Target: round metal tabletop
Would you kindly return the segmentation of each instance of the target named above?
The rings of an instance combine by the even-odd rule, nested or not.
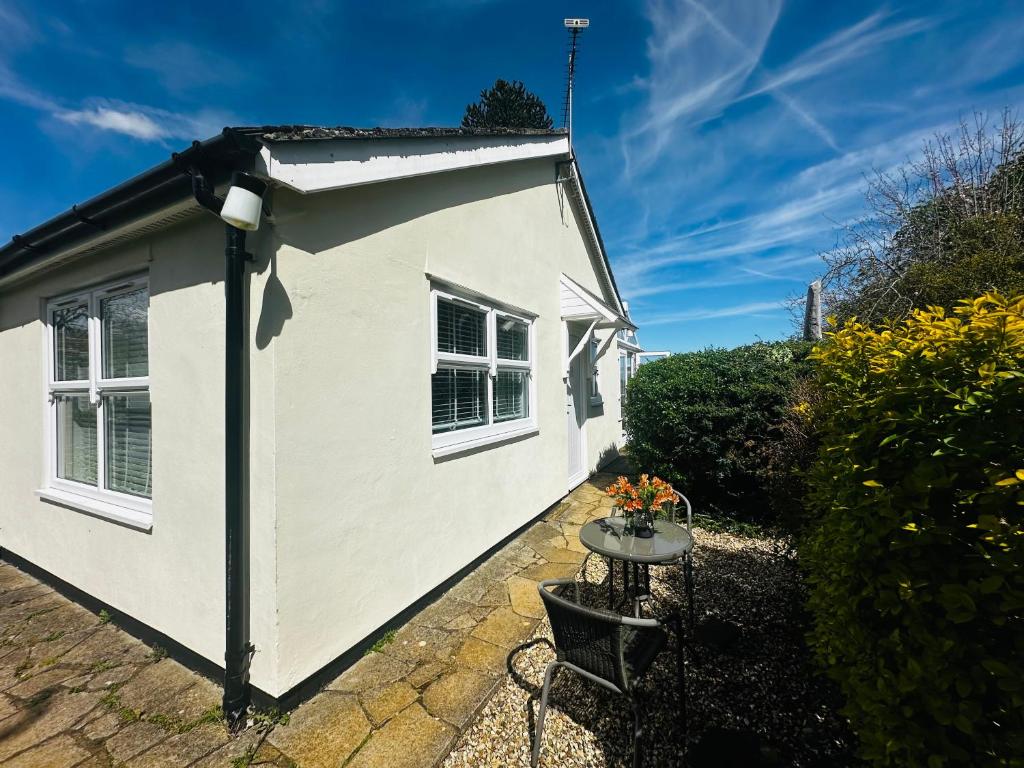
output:
[[[624,533],[625,517],[608,517],[587,523],[581,528],[579,536],[581,543],[590,550],[603,556],[626,561],[651,564],[671,562],[682,557],[692,549],[692,538],[683,526],[664,520],[657,520],[654,524],[654,536],[650,538],[641,538]]]

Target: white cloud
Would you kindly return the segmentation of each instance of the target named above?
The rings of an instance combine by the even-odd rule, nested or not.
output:
[[[785,302],[779,301],[763,301],[716,308],[696,308],[679,312],[651,316],[639,318],[638,322],[642,327],[681,323],[714,319],[719,319],[744,315],[761,315],[765,313],[773,313],[785,310]]]
[[[73,125],[87,124],[97,128],[123,134],[144,140],[155,140],[167,138],[166,130],[140,111],[124,111],[103,107],[97,107],[73,111],[57,112],[55,115],[58,119]]]
[[[227,125],[238,124],[238,120],[230,114],[211,110],[202,110],[194,114],[184,114],[147,106],[113,100],[94,100],[89,104],[78,109],[61,109],[53,111],[53,116],[60,121],[73,125],[82,125],[127,136],[144,141],[187,140],[208,138],[219,132]]]

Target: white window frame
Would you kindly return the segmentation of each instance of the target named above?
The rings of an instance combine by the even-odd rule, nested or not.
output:
[[[599,407],[603,405],[603,398],[601,392],[601,384],[599,364],[599,355],[601,348],[601,342],[596,333],[592,333],[587,345],[587,353],[588,369],[587,380],[589,404],[592,407]]]
[[[620,360],[620,421],[621,419],[621,406],[625,405],[626,395],[626,386],[636,373],[637,367],[636,363],[637,359],[637,353],[631,349],[620,349],[618,353]],[[625,361],[625,382],[622,381],[622,371],[623,373],[622,361]]]
[[[45,385],[45,486],[36,492],[41,498],[143,530],[150,530],[152,526],[152,499],[106,489],[106,429],[103,396],[117,393],[150,391],[149,375],[110,379],[103,377],[101,303],[105,299],[144,288],[149,302],[148,275],[136,275],[52,298],[46,302],[44,311]],[[58,477],[57,399],[60,394],[86,394],[97,412],[96,455],[97,486],[93,486],[76,481]],[[53,317],[55,311],[74,303],[83,303],[87,307],[88,348],[89,352],[88,379],[73,381],[57,381],[56,376],[56,356]]]
[[[438,458],[509,440],[539,432],[536,415],[537,399],[535,315],[480,296],[453,292],[449,288],[432,287],[430,293],[430,322],[431,376],[441,368],[475,368],[486,371],[486,395],[487,423],[479,426],[431,434],[432,456]],[[486,355],[476,356],[438,351],[438,299],[450,301],[486,313]],[[495,379],[499,370],[519,370],[527,373],[528,400],[528,414],[525,418],[494,422],[493,403]],[[497,327],[499,318],[515,320],[527,325],[527,361],[510,360],[497,357]]]

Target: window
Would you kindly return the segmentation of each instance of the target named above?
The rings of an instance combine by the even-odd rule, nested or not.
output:
[[[619,351],[620,393],[620,406],[625,405],[628,382],[635,374],[637,357],[635,352],[631,351]]]
[[[462,297],[439,290],[433,290],[433,337],[431,395],[432,428],[434,456],[441,456],[536,430],[534,417],[533,356],[533,320],[520,312],[511,312],[496,305]]]
[[[590,405],[596,407],[601,406],[603,402],[600,390],[600,383],[598,361],[598,357],[600,350],[600,341],[596,336],[592,336],[588,345],[588,353],[589,367],[588,380]]]
[[[152,490],[152,448],[148,358],[148,287],[145,278],[136,278],[51,301],[47,310],[49,425],[49,460],[48,487],[40,495],[148,528]]]

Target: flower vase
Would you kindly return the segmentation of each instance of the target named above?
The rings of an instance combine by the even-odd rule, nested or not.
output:
[[[633,524],[634,530],[633,535],[639,538],[650,538],[654,536],[653,523],[654,525],[653,515],[651,510],[639,510],[634,517]]]

